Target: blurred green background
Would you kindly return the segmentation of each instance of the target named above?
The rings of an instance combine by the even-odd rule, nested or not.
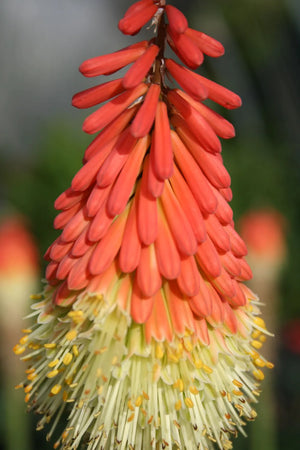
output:
[[[252,424],[246,427],[251,439],[238,438],[233,448],[265,450],[295,450],[299,448],[300,398],[300,331],[295,319],[300,318],[299,288],[300,222],[300,22],[300,2],[296,0],[175,0],[170,3],[181,8],[188,18],[191,26],[213,36],[224,44],[226,51],[225,56],[215,60],[207,58],[199,71],[241,95],[244,107],[235,111],[219,111],[236,126],[237,138],[223,143],[223,157],[232,179],[233,199],[231,204],[236,221],[250,209],[273,208],[282,214],[286,222],[287,257],[279,279],[278,331],[276,340],[279,356],[274,372],[275,394],[273,440],[272,444],[264,443],[264,431],[255,432]],[[40,249],[42,273],[45,267],[42,255],[56,236],[52,224],[55,214],[53,203],[56,197],[68,187],[73,176],[80,167],[83,153],[91,138],[81,131],[81,124],[87,112],[72,109],[70,101],[73,94],[93,84],[82,77],[76,69],[84,59],[115,50],[137,39],[122,36],[117,27],[117,21],[132,2],[125,0],[87,0],[83,2],[76,0],[28,0],[21,2],[14,0],[3,0],[0,4],[1,73],[0,139],[0,217],[17,212],[24,215]],[[53,445],[45,443],[43,434],[32,431],[30,446],[13,450],[50,449]],[[292,325],[296,327],[293,349],[284,339],[283,330]],[[4,440],[5,430],[0,431],[0,449],[10,450]]]

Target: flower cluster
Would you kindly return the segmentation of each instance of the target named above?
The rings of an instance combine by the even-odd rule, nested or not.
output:
[[[42,415],[38,429],[54,419],[47,438],[50,438],[65,409],[71,408],[66,428],[53,448],[76,449],[84,442],[87,449],[141,449],[172,448],[187,449],[232,448],[231,437],[256,415],[251,404],[259,394],[259,383],[264,376],[260,368],[273,366],[258,353],[267,333],[264,322],[259,316],[259,299],[242,283],[251,278],[251,271],[244,258],[248,250],[234,228],[232,211],[228,203],[231,199],[230,176],[223,165],[220,138],[234,137],[234,126],[204,103],[207,98],[229,109],[242,105],[239,95],[192,71],[202,63],[204,55],[218,57],[224,53],[223,46],[214,39],[189,27],[186,17],[176,8],[160,0],[141,0],[131,5],[118,25],[124,34],[134,35],[151,20],[155,38],[135,43],[119,51],[87,60],[79,68],[85,77],[107,76],[131,64],[124,76],[88,89],[75,95],[72,102],[75,107],[86,108],[105,102],[84,121],[83,128],[86,133],[98,134],[85,151],[83,166],[72,180],[71,187],[58,197],[54,205],[60,211],[55,220],[55,228],[63,230],[45,254],[49,262],[46,272],[47,285],[33,307],[36,323],[25,335],[14,350],[28,362],[27,381],[22,384],[29,408]],[[184,65],[164,56],[167,43]]]

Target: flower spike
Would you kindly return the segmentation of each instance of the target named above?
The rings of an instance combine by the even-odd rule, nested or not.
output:
[[[243,283],[252,277],[251,270],[245,259],[247,248],[234,228],[233,213],[229,204],[232,197],[229,174],[223,164],[221,140],[234,137],[235,131],[231,123],[204,103],[207,98],[228,109],[238,108],[242,101],[237,94],[193,71],[202,64],[204,56],[218,57],[224,54],[224,47],[213,38],[189,27],[184,14],[165,0],[140,0],[131,5],[118,25],[123,34],[134,35],[150,21],[155,36],[148,41],[138,42],[113,53],[89,59],[79,67],[85,77],[97,77],[115,73],[131,64],[124,76],[98,84],[75,95],[72,102],[77,109],[99,106],[83,123],[85,133],[98,134],[85,151],[83,165],[74,177],[70,186],[54,203],[58,213],[53,226],[62,232],[46,252],[46,282],[43,292],[34,298],[32,317],[36,320],[13,350],[28,364],[25,381],[17,387],[23,387],[28,408],[41,415],[37,428],[42,429],[53,421],[46,439],[52,439],[63,413],[67,411],[65,429],[52,446],[56,449],[123,449],[148,450],[160,448],[189,449],[232,449],[231,438],[256,416],[253,405],[257,400],[263,367],[273,366],[258,353],[268,333],[260,314],[258,298]],[[168,44],[183,64],[164,56]],[[179,89],[173,86],[172,79],[178,83]]]

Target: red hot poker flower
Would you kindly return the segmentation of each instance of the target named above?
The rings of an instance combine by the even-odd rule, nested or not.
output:
[[[184,14],[163,0],[141,0],[130,7],[119,23],[120,30],[127,34],[135,34],[150,20],[156,34],[150,41],[143,41],[111,54],[90,59],[80,66],[80,72],[89,77],[111,74],[132,63],[123,77],[92,87],[74,96],[73,105],[81,109],[105,102],[84,121],[83,130],[91,134],[98,133],[85,152],[83,166],[73,178],[71,185],[55,202],[56,209],[61,210],[53,224],[63,232],[45,254],[49,262],[46,272],[47,284],[34,309],[38,322],[14,350],[28,361],[27,380],[23,385],[29,407],[43,415],[37,428],[42,429],[52,416],[57,415],[48,434],[49,439],[65,407],[73,406],[66,429],[53,447],[78,449],[84,439],[88,440],[87,449],[120,448],[150,449],[158,447],[191,448],[231,448],[230,436],[256,415],[252,405],[258,394],[258,382],[263,379],[262,366],[273,366],[258,353],[267,332],[263,321],[259,316],[259,300],[243,283],[251,277],[251,271],[244,258],[248,250],[234,228],[232,211],[228,203],[231,199],[230,177],[223,164],[220,138],[230,139],[235,133],[231,124],[203,102],[207,98],[229,109],[241,106],[241,100],[235,93],[191,70],[201,65],[204,54],[215,57],[224,54],[223,46],[213,38],[190,28]],[[164,56],[167,43],[188,68]],[[181,90],[173,86],[172,78],[180,85]]]

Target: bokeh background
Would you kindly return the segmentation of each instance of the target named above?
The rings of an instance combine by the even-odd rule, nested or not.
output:
[[[266,375],[264,400],[259,408],[259,421],[246,427],[249,439],[241,437],[234,441],[234,448],[246,450],[295,450],[299,448],[300,398],[300,290],[299,286],[300,242],[300,0],[172,0],[172,4],[183,9],[191,26],[209,34],[224,43],[226,55],[216,60],[208,58],[200,69],[202,73],[240,94],[243,100],[243,107],[235,111],[220,111],[236,126],[237,138],[223,143],[224,161],[232,177],[234,218],[248,242],[251,264],[255,278],[252,286],[265,302],[265,320],[276,336],[266,350],[277,364],[271,375]],[[0,0],[0,289],[1,333],[0,448],[4,450],[44,450],[52,448],[53,443],[45,443],[45,434],[34,432],[35,418],[26,418],[22,392],[14,393],[12,383],[20,370],[7,348],[19,337],[19,319],[26,311],[30,289],[39,289],[39,279],[45,268],[42,255],[56,236],[52,226],[54,215],[53,202],[58,195],[68,187],[73,176],[80,166],[83,153],[91,138],[81,131],[81,124],[87,112],[71,108],[71,98],[74,93],[89,87],[93,83],[82,77],[77,69],[82,60],[124,47],[137,38],[123,37],[117,28],[117,22],[132,1],[128,0]],[[9,254],[13,262],[8,273],[1,263],[1,255]],[[38,248],[39,260],[33,263],[34,245]],[[30,235],[23,239],[25,231],[18,233],[18,226],[25,227]],[[21,248],[31,255],[28,260],[18,252]],[[253,221],[253,211],[261,215]],[[16,262],[24,259],[23,265]]]

